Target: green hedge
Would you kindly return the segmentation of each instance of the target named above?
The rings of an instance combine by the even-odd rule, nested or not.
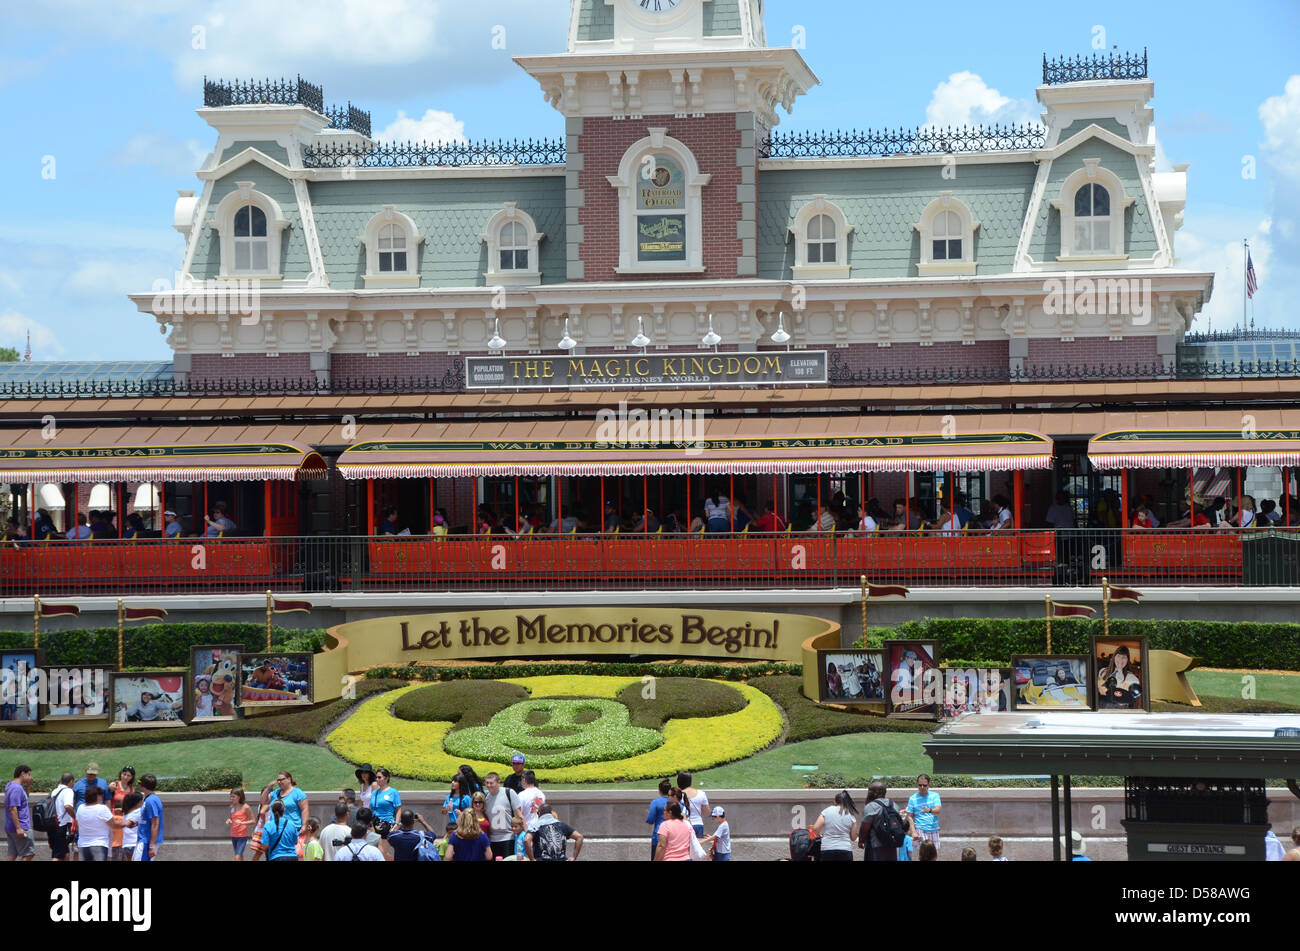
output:
[[[654,679],[654,698],[644,698],[645,685],[639,682],[621,690],[616,699],[631,710],[631,722],[633,726],[661,731],[668,718],[708,718],[738,712],[746,707],[747,703],[743,695],[733,688],[706,680],[664,677]]]
[[[1300,624],[1174,620],[1112,619],[1110,630],[1112,636],[1123,637],[1148,636],[1151,649],[1175,650],[1201,659],[1203,666],[1243,669],[1300,670]],[[894,629],[869,628],[868,643],[876,647],[884,637],[939,641],[942,658],[958,658],[981,665],[1006,666],[1014,654],[1045,653],[1045,622],[1041,619],[1004,619],[960,618],[908,621]],[[1053,653],[1087,653],[1091,636],[1104,633],[1101,619],[1062,618],[1053,620]]]
[[[124,667],[142,670],[188,666],[190,646],[243,644],[248,652],[262,651],[265,646],[265,625],[255,623],[212,622],[208,623],[136,623],[127,626],[123,634]],[[41,646],[48,664],[59,666],[86,664],[115,664],[117,653],[117,628],[104,627],[41,633]],[[294,629],[272,627],[273,649],[295,652],[316,652],[323,649],[327,636],[325,629]],[[34,643],[31,631],[0,631],[0,649],[31,648]]]
[[[496,682],[455,681],[417,689],[398,698],[393,704],[392,711],[396,718],[409,721],[440,722],[451,722],[463,727],[486,725],[496,713],[515,703],[528,699],[528,692],[518,685]]]
[[[238,769],[224,768],[200,768],[189,776],[160,779],[158,783],[158,792],[203,792],[220,790],[225,791],[241,787],[243,783],[242,773]]]
[[[682,677],[744,681],[753,678],[784,674],[800,675],[803,667],[799,664],[759,662],[739,665],[717,664],[594,662],[578,664],[571,663],[540,662],[505,666],[491,665],[457,667],[411,666],[370,668],[365,675],[369,678],[414,681],[491,680],[523,677],[580,675]]]
[[[936,727],[933,722],[884,718],[867,712],[853,712],[836,710],[821,706],[803,695],[801,676],[779,675],[755,680],[751,685],[768,695],[785,712],[788,726],[784,741],[787,744],[799,741],[849,733],[884,732],[906,732],[929,733]]]

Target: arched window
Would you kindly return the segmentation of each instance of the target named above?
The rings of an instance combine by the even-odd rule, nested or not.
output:
[[[651,127],[648,136],[635,143],[624,153],[616,175],[605,176],[608,183],[617,190],[619,203],[619,262],[616,272],[622,274],[701,273],[705,272],[702,241],[702,189],[711,181],[711,175],[701,173],[695,156],[685,144],[667,135],[666,129]]]
[[[247,204],[237,209],[234,219],[234,240],[235,262],[234,271],[239,272],[264,272],[268,270],[269,252],[269,241],[266,216],[264,210],[253,204]]]
[[[1074,201],[1074,249],[1081,253],[1104,253],[1110,251],[1110,194],[1101,184],[1089,183],[1076,190]]]
[[[506,284],[529,285],[541,283],[539,245],[545,235],[539,231],[533,218],[518,208],[516,202],[507,202],[489,220],[482,238],[487,244],[487,270],[483,276],[487,284]]]
[[[414,220],[399,211],[392,205],[385,205],[368,222],[360,239],[366,249],[366,272],[364,276],[365,287],[383,287],[412,288],[421,286],[418,268],[418,246],[423,239]]]
[[[1060,214],[1060,262],[1075,259],[1121,263],[1127,260],[1124,244],[1125,211],[1135,200],[1126,196],[1122,181],[1112,172],[1100,166],[1100,159],[1085,158],[1081,167],[1064,179],[1059,196],[1049,204]]]
[[[974,275],[977,271],[977,263],[974,259],[974,232],[979,225],[968,206],[949,191],[944,191],[926,206],[919,220],[914,226],[920,235],[920,255],[917,266],[919,276]]]
[[[848,279],[851,273],[848,251],[848,238],[853,229],[838,206],[819,193],[799,210],[790,229],[795,238],[795,262],[792,270],[794,279]]]

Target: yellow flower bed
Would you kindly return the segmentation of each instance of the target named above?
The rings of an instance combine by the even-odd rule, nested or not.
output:
[[[696,771],[747,757],[770,745],[783,731],[782,711],[766,694],[746,684],[721,682],[741,693],[748,702],[744,710],[715,717],[669,720],[663,728],[665,743],[653,751],[624,759],[537,771],[539,780],[565,783],[626,781],[670,775],[679,770]],[[413,684],[368,700],[327,738],[328,747],[348,761],[379,764],[399,775],[434,781],[449,780],[466,761],[480,774],[504,769],[506,765],[454,758],[443,751],[442,743],[453,724],[446,722],[416,722],[399,720],[391,714],[391,706],[399,696],[428,684]],[[535,697],[553,695],[611,697],[640,678],[580,676],[522,678],[511,681],[532,690]]]

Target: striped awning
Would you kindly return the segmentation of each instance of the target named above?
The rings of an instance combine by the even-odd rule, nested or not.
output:
[[[57,422],[48,426],[0,434],[0,482],[132,482],[267,481],[326,476],[326,463],[316,451],[304,443],[271,437],[254,441],[240,437],[248,434],[228,431],[236,427],[138,428],[109,427],[76,429],[59,427]]]
[[[533,422],[522,420],[481,423],[422,424],[398,438],[370,439],[354,444],[339,458],[338,469],[347,479],[557,475],[561,476],[723,474],[774,474],[907,471],[999,471],[1049,468],[1052,463],[1053,440],[1036,432],[974,429],[939,418],[907,417],[759,417],[719,419],[645,418]]]
[[[1096,436],[1089,443],[1088,456],[1095,468],[1104,469],[1194,468],[1300,466],[1300,429],[1259,428],[1249,421],[1237,429],[1173,430],[1116,430]]]

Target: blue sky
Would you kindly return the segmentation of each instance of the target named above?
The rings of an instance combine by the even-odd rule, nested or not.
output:
[[[21,347],[30,327],[36,359],[166,359],[171,355],[156,325],[124,296],[172,277],[184,249],[170,219],[176,189],[200,187],[192,172],[216,137],[197,116],[203,75],[231,78],[301,75],[323,86],[329,103],[350,101],[372,112],[374,129],[400,137],[459,133],[469,138],[560,137],[563,121],[509,57],[564,49],[568,0],[223,0],[219,2],[46,0],[0,10],[0,110],[11,134],[0,156],[6,199],[0,211],[0,345]],[[1168,162],[1191,163],[1185,225],[1175,238],[1181,266],[1217,272],[1214,298],[1195,328],[1229,328],[1241,311],[1241,238],[1250,237],[1261,288],[1254,305],[1258,326],[1300,326],[1288,303],[1300,294],[1300,67],[1293,48],[1300,35],[1300,5],[1293,0],[1253,3],[1246,15],[1212,2],[1053,4],[1035,2],[892,4],[767,0],[768,44],[788,45],[796,34],[807,38],[803,54],[823,83],[798,103],[782,129],[913,126],[928,121],[1000,121],[1036,117],[1042,54],[1090,54],[1099,28],[1108,47],[1150,51],[1157,133]],[[506,49],[492,49],[492,28],[505,26]]]

